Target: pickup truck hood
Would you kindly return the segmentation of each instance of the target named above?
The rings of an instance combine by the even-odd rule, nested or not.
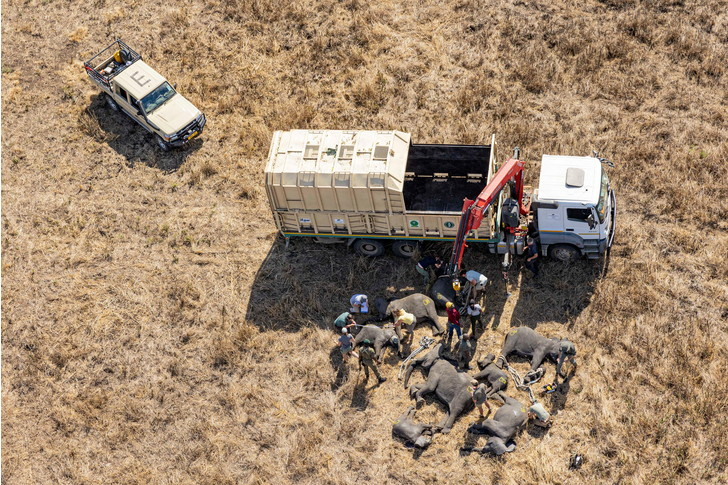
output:
[[[168,135],[172,135],[180,130],[190,123],[202,113],[190,102],[180,94],[176,94],[164,104],[151,113],[147,114],[147,118],[158,127],[163,132]]]

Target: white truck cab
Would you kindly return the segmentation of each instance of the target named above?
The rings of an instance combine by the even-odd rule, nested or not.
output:
[[[604,166],[604,160],[594,157],[543,155],[541,165],[539,185],[532,198],[531,205],[535,225],[538,231],[542,254],[561,261],[574,259],[581,255],[595,260],[611,246],[614,234],[616,214],[616,200]]]

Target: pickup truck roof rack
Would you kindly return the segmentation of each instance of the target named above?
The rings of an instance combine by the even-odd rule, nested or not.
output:
[[[137,61],[142,59],[141,55],[132,49],[120,39],[117,39],[107,47],[84,63],[85,68],[90,77],[110,88],[110,83],[111,79],[120,73],[130,65]],[[103,71],[113,60],[118,52],[122,63],[108,73]]]

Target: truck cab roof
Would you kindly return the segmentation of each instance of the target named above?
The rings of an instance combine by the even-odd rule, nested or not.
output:
[[[142,60],[138,60],[130,65],[114,78],[114,82],[120,86],[137,99],[141,99],[167,80]]]
[[[596,205],[599,199],[602,170],[602,165],[597,158],[589,157],[550,155],[543,155],[541,161],[540,178],[537,196],[538,200],[564,201]]]

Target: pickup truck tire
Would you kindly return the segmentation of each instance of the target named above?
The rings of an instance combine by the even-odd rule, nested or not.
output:
[[[353,245],[354,249],[361,255],[369,257],[377,257],[383,255],[385,250],[384,245],[381,241],[372,239],[357,239]]]
[[[418,245],[417,241],[403,240],[396,240],[392,245],[392,251],[396,256],[404,258],[412,258],[417,250],[418,249]]]
[[[578,249],[572,245],[566,244],[557,244],[549,247],[549,256],[550,258],[560,262],[569,263],[576,261],[580,257],[580,253]]]
[[[119,107],[118,105],[113,99],[110,95],[106,94],[105,99],[106,103],[111,110],[115,111],[119,111]]]
[[[155,135],[155,141],[157,145],[160,149],[161,151],[166,152],[170,150],[171,146],[158,135]]]

